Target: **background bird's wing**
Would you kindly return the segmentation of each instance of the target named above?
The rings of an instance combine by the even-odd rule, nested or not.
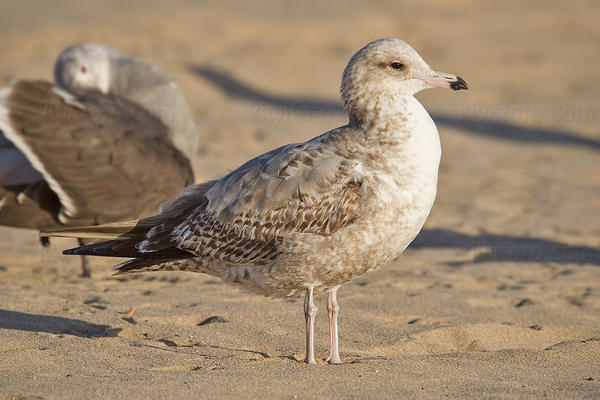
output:
[[[111,68],[112,74],[111,91],[129,99],[134,102],[141,105],[164,122],[169,128],[170,139],[178,149],[191,159],[196,154],[199,139],[193,116],[185,97],[173,78],[157,67],[136,57],[120,54],[119,56],[111,59]]]
[[[60,225],[57,219],[60,204],[56,195],[48,186],[43,177],[31,164],[23,153],[0,132],[0,225],[36,229],[45,229]]]
[[[60,226],[57,216],[60,208],[60,204],[58,198],[45,181],[41,180],[31,184],[4,186],[0,186],[0,225],[5,226],[34,229],[46,229]]]
[[[0,115],[0,127],[8,138],[27,156],[31,163],[43,176],[60,201],[59,219],[62,223],[76,225],[93,224],[140,217],[152,213],[161,202],[173,196],[186,185],[193,181],[193,174],[188,160],[168,140],[165,126],[155,117],[139,106],[123,98],[90,91],[77,94],[76,100],[80,107],[69,104],[53,91],[51,83],[40,81],[29,81],[21,80],[13,84],[10,89],[0,100],[3,111]]]

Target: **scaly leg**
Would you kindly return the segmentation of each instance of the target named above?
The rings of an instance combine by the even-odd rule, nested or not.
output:
[[[309,364],[316,364],[314,356],[314,324],[315,318],[317,314],[317,308],[314,304],[313,287],[306,289],[304,308],[306,328],[306,357],[304,361]]]
[[[341,364],[342,362],[339,355],[338,338],[338,330],[337,319],[339,308],[337,301],[337,292],[339,286],[330,290],[328,295],[327,306],[328,316],[329,322],[330,344],[330,352],[328,357],[326,361],[331,364]]]
[[[91,276],[91,270],[90,272],[88,261],[84,255],[81,255],[81,267],[82,271],[81,276],[83,277],[90,278]],[[82,240],[84,239],[78,239],[78,242],[80,246],[84,246],[86,243]]]

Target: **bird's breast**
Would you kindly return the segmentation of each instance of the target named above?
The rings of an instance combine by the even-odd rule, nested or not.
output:
[[[361,228],[370,233],[369,237],[365,242],[370,254],[376,254],[382,264],[401,254],[419,232],[428,217],[436,196],[439,164],[441,155],[441,148],[437,128],[422,106],[415,100],[411,112],[411,119],[404,122],[404,126],[398,128],[398,146],[386,149],[381,155],[381,161],[374,165],[365,164],[361,213],[361,223],[366,225]]]
[[[394,258],[401,254],[422,228],[435,200],[437,177],[427,176],[398,177],[392,174],[382,174],[375,179],[371,200],[364,208],[364,220],[368,226],[367,230],[372,232],[370,246],[379,247],[378,251],[384,262]]]

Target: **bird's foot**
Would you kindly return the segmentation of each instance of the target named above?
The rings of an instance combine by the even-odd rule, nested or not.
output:
[[[339,355],[335,356],[331,356],[331,354],[326,360],[329,364],[336,365],[343,364]]]
[[[316,364],[316,362],[314,356],[312,357],[308,357],[304,359],[304,362],[307,364]]]

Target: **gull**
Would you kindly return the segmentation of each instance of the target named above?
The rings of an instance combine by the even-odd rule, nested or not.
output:
[[[54,66],[54,83],[38,80],[17,80],[0,91],[0,225],[33,229],[47,229],[62,226],[81,226],[133,219],[151,215],[161,203],[176,195],[194,180],[189,159],[195,155],[198,140],[194,121],[183,94],[171,77],[156,67],[104,45],[86,43],[69,47],[60,54]],[[82,271],[84,276],[90,276],[86,261],[82,256]],[[42,238],[42,243],[47,245],[47,238]]]
[[[189,271],[209,274],[262,295],[283,298],[305,293],[306,363],[314,364],[314,323],[317,312],[313,296],[326,292],[330,337],[328,363],[339,364],[337,290],[343,284],[377,269],[399,256],[420,231],[432,207],[436,194],[441,147],[435,123],[413,95],[426,88],[441,87],[456,90],[467,89],[467,83],[457,75],[435,71],[406,43],[398,39],[380,39],[366,45],[351,58],[343,73],[341,88],[342,102],[349,118],[348,124],[332,130],[303,143],[286,145],[254,158],[220,179],[188,187],[176,198],[161,205],[157,215],[136,221],[51,233],[60,236],[106,239],[99,243],[67,250],[63,253],[135,258],[114,267],[117,274],[145,271]]]

